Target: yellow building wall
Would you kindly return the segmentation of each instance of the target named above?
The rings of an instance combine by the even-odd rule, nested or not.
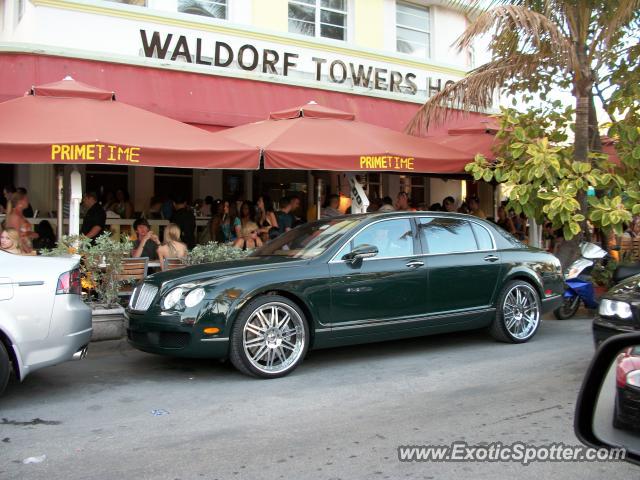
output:
[[[383,30],[384,28],[384,0],[354,0],[354,41],[356,45],[367,48],[383,50],[384,46]]]
[[[288,0],[253,0],[253,26],[281,32],[288,32]]]

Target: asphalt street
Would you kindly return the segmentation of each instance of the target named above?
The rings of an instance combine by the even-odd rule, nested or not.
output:
[[[483,332],[469,332],[311,352],[299,369],[283,379],[265,381],[247,378],[227,364],[153,356],[130,349],[124,341],[93,344],[87,359],[37,371],[20,384],[13,380],[0,401],[0,479],[11,479],[332,479],[500,479],[504,478],[619,479],[640,478],[640,468],[624,462],[588,463],[468,463],[399,462],[398,445],[444,445],[463,440],[471,444],[522,441],[536,446],[556,442],[579,445],[573,431],[574,404],[582,379],[593,353],[589,319],[583,318],[565,321],[545,320],[533,341],[522,345],[498,344]],[[31,456],[40,463],[22,463]]]

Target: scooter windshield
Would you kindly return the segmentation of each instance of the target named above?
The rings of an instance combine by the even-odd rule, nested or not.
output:
[[[604,258],[607,254],[607,252],[597,245],[593,243],[585,242],[581,244],[581,253],[584,258],[591,259],[599,259]]]

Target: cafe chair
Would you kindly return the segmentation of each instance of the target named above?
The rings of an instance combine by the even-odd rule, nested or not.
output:
[[[165,258],[164,261],[163,270],[171,270],[183,268],[186,266],[181,258]]]
[[[122,297],[131,296],[136,284],[147,276],[149,257],[141,257],[139,258],[126,258],[122,260],[122,266],[121,273],[116,276],[116,280],[122,284],[117,294]]]
[[[640,238],[630,238],[624,237],[620,239],[620,260],[631,261],[636,261],[640,260]]]

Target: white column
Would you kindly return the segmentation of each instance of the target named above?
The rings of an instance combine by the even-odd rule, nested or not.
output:
[[[133,167],[133,182],[130,193],[134,206],[134,211],[145,212],[149,209],[150,200],[155,194],[154,189],[155,191],[154,179],[155,171],[154,167]]]

